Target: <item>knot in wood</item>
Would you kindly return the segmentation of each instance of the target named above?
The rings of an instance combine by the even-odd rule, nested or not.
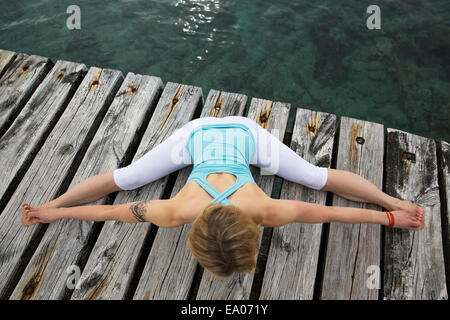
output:
[[[268,119],[268,117],[264,114],[260,116],[260,121],[261,123],[265,123]]]
[[[67,145],[62,146],[59,151],[60,154],[63,155],[67,154],[73,151],[74,147],[70,144],[65,144]]]
[[[103,69],[97,69],[97,70],[90,83],[90,86],[89,91],[97,89],[97,88],[99,84],[99,80],[101,76]]]
[[[129,94],[133,94],[137,92],[137,86],[133,85],[133,86],[128,87],[127,92]]]
[[[191,96],[195,94],[195,88],[194,87],[190,87],[187,91],[190,96],[191,94]]]
[[[358,137],[360,136],[356,137],[356,139],[355,139],[357,143],[363,145],[365,143],[365,139],[362,137]]]
[[[38,284],[38,280],[34,275],[33,277],[26,285],[22,292],[22,296],[21,299],[23,300],[30,299],[33,295],[36,288]]]
[[[308,128],[309,132],[314,133],[315,133],[316,129],[314,125],[308,125]]]
[[[417,162],[416,161],[416,155],[413,153],[409,153],[411,152],[404,151],[402,155],[401,161],[402,160],[404,162],[409,161],[413,163]]]
[[[26,72],[28,70],[29,66],[28,64],[25,64],[20,70],[21,73]]]
[[[64,71],[62,70],[57,74],[56,79],[57,80],[61,80],[62,79],[64,75]]]
[[[292,249],[291,245],[289,244],[291,243],[285,242],[283,240],[281,247],[285,252],[290,253]]]

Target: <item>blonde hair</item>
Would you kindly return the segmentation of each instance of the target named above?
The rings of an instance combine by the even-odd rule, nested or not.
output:
[[[190,249],[202,267],[217,277],[222,278],[230,276],[235,272],[242,273],[250,273],[256,266],[256,254],[258,251],[258,241],[260,230],[258,225],[248,216],[243,213],[240,209],[233,205],[224,205],[217,203],[211,203],[204,208],[202,213],[194,223],[187,239],[188,245]]]

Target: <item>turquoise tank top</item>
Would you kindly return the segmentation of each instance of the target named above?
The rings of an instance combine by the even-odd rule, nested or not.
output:
[[[193,129],[186,142],[185,146],[191,158],[194,167],[186,182],[188,182],[192,180],[196,182],[214,198],[211,202],[220,203],[227,205],[233,204],[226,198],[237,190],[247,182],[251,182],[255,183],[249,167],[251,157],[256,151],[256,146],[254,136],[250,130],[246,125],[238,123],[231,123],[227,124],[215,124],[201,125]],[[206,180],[207,176],[212,173],[229,173],[236,176],[236,182],[221,193],[212,187]]]

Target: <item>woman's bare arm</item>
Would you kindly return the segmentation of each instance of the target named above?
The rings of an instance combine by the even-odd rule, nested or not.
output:
[[[92,202],[97,200],[113,192],[120,191],[122,190],[115,184],[113,176],[113,170],[90,177],[82,181],[71,188],[65,193],[57,198],[44,204],[45,207],[67,207]]]
[[[69,218],[90,221],[104,221],[113,220],[132,223],[135,222],[150,222],[161,227],[177,227],[185,223],[179,209],[181,207],[176,202],[177,200],[170,199],[166,200],[152,200],[145,202],[135,202],[117,205],[106,205],[78,206],[66,208],[40,207],[32,207],[28,205],[24,204],[24,215],[21,223],[26,226],[36,223],[50,223],[59,219],[65,219]]]
[[[263,224],[267,226],[279,226],[294,222],[311,223],[341,222],[344,223],[373,223],[387,225],[389,222],[385,214],[379,211],[359,208],[347,207],[340,207],[328,206],[293,200],[283,200],[271,199],[271,208],[265,218]]]
[[[292,222],[311,223],[316,223],[337,222],[351,224],[374,224],[389,225],[389,220],[386,214],[381,211],[359,208],[347,207],[328,206],[293,200],[283,200],[271,199],[262,224],[265,226],[281,226]],[[417,212],[412,214],[404,210],[391,211],[395,217],[395,227],[400,228],[404,228],[414,230],[419,230],[423,228],[423,215]]]

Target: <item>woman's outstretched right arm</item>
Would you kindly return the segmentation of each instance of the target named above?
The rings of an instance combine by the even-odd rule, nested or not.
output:
[[[283,200],[271,199],[267,205],[266,215],[264,219],[263,226],[281,226],[292,222],[309,223],[321,223],[334,222],[350,224],[375,224],[388,225],[390,221],[385,212],[362,208],[348,207],[328,206],[293,200]],[[395,217],[394,227],[415,230],[419,230],[423,228],[423,214],[412,214],[404,210],[399,209],[392,212]]]

